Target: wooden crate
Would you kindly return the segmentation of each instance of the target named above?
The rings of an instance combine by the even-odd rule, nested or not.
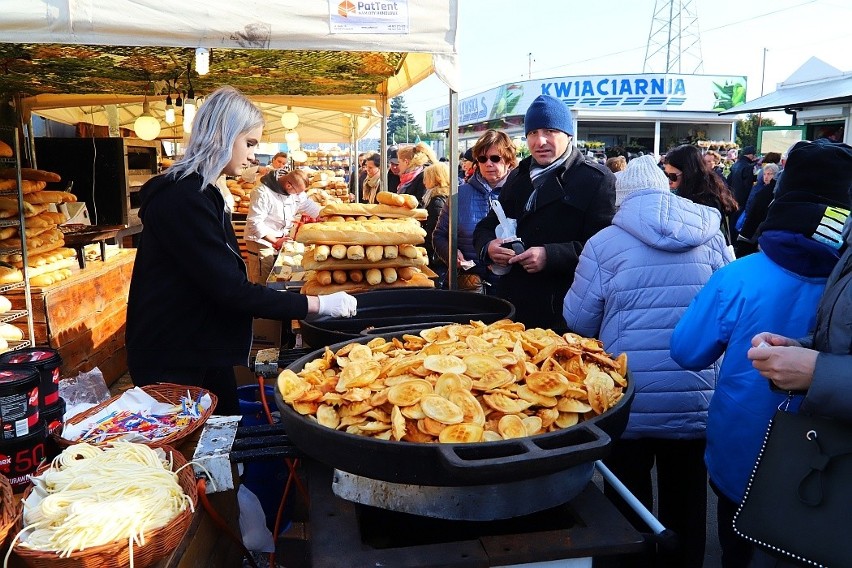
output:
[[[97,367],[101,370],[108,386],[127,371],[125,340],[126,306],[136,249],[118,249],[105,263],[98,261],[88,262],[85,270],[77,270],[71,278],[44,288],[32,288],[32,303],[35,344],[57,349],[63,361],[61,372],[63,377],[70,377]],[[21,309],[26,305],[22,290],[7,294],[15,309]]]

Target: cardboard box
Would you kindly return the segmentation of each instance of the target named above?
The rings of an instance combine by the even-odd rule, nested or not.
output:
[[[281,348],[282,322],[278,320],[258,319],[254,319],[253,324],[253,338],[251,351],[254,356],[259,349],[277,348]]]

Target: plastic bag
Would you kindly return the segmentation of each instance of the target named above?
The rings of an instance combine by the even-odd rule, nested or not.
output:
[[[81,372],[75,377],[61,379],[59,383],[59,394],[66,403],[66,418],[74,416],[110,398],[110,393],[101,371],[96,367],[89,372]]]
[[[244,485],[240,485],[237,496],[239,507],[239,522],[243,543],[249,551],[262,552],[274,552],[272,533],[266,525],[265,515],[258,497]]]

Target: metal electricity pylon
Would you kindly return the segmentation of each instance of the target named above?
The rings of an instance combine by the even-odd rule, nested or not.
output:
[[[703,72],[703,65],[697,9],[697,0],[656,0],[646,50],[643,73],[676,73],[691,74]]]

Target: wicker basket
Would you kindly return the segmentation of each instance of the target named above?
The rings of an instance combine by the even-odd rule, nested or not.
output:
[[[161,447],[167,445],[176,446],[178,442],[186,437],[203,425],[215,409],[217,402],[217,397],[211,392],[199,387],[167,383],[159,383],[141,387],[146,393],[158,401],[177,405],[182,397],[188,393],[193,399],[197,399],[199,395],[208,394],[212,401],[209,407],[202,413],[200,417],[181,430],[155,441],[139,442],[151,447]],[[118,399],[121,395],[117,395],[67,420],[65,431],[68,424],[78,424],[98,412]],[[70,440],[62,437],[58,432],[52,435],[61,449],[80,442],[78,440]]]
[[[15,544],[14,553],[30,567],[43,568],[122,568],[130,566],[130,552],[128,540],[122,540],[72,553],[68,558],[61,558],[54,552],[37,551]],[[166,525],[145,534],[145,545],[133,547],[133,559],[135,568],[144,568],[153,564],[164,558],[175,549],[187,533],[194,513],[188,507]],[[179,484],[193,504],[193,510],[197,508],[198,498],[195,475],[192,466],[187,466],[178,473]],[[163,446],[162,450],[172,457],[174,471],[188,463],[183,455],[170,446]],[[23,494],[24,500],[32,490],[31,485]],[[22,529],[22,519],[19,517],[18,530]]]
[[[4,548],[10,530],[16,525],[18,513],[18,509],[14,501],[13,490],[9,481],[4,475],[0,474],[0,549]]]

